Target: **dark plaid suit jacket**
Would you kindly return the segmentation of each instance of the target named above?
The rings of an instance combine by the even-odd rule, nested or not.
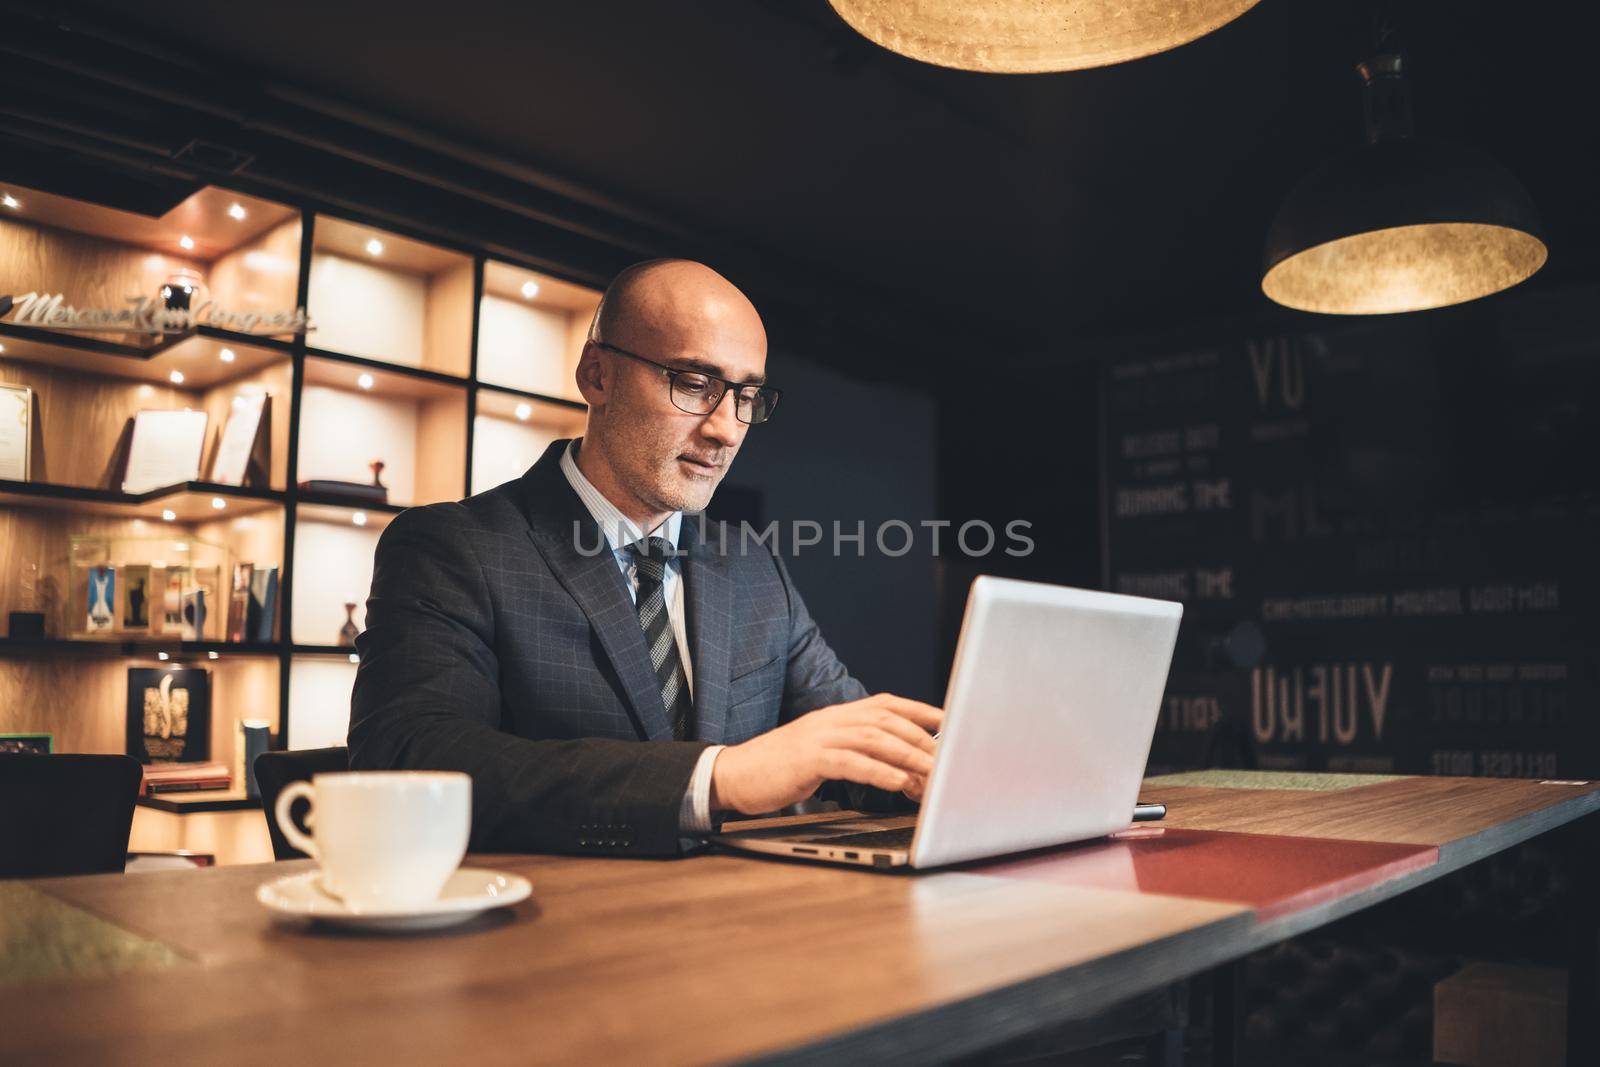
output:
[[[867,695],[824,642],[781,561],[768,548],[686,513],[680,536],[697,739],[675,742],[625,579],[596,524],[559,469],[563,440],[555,442],[522,478],[466,500],[414,508],[397,515],[380,538],[354,690],[349,740],[351,769],[453,769],[473,776],[473,849],[667,854],[679,851],[679,806],[699,755],[709,743],[739,743],[810,710]]]

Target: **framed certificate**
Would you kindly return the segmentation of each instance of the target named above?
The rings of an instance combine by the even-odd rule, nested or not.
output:
[[[128,493],[138,493],[199,479],[208,423],[206,412],[190,410],[142,410],[135,415],[121,489]]]
[[[0,383],[0,479],[23,481],[28,480],[31,472],[31,459],[33,396],[31,388],[11,383]]]

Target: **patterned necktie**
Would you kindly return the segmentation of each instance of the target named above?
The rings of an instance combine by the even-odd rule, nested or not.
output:
[[[651,663],[658,680],[663,704],[673,725],[673,738],[680,741],[687,737],[691,706],[689,689],[665,602],[664,583],[666,561],[675,555],[675,548],[663,537],[650,537],[644,551],[637,542],[628,548],[635,558],[638,582],[636,606],[640,624],[644,632]]]

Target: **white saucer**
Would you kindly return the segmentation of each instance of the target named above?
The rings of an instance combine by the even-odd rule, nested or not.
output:
[[[282,915],[305,918],[346,928],[381,931],[413,931],[433,929],[463,922],[486,910],[515,904],[531,896],[531,883],[518,875],[481,869],[461,868],[451,875],[436,901],[399,907],[353,907],[321,889],[319,870],[285,877],[261,885],[256,892],[259,903]]]

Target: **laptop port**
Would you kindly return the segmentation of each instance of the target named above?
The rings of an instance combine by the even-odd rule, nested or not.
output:
[[[819,853],[817,849],[800,847],[797,846],[793,848],[794,853],[806,855],[818,855]]]
[[[858,859],[859,854],[856,852],[845,852],[844,857],[849,860],[854,860]]]

